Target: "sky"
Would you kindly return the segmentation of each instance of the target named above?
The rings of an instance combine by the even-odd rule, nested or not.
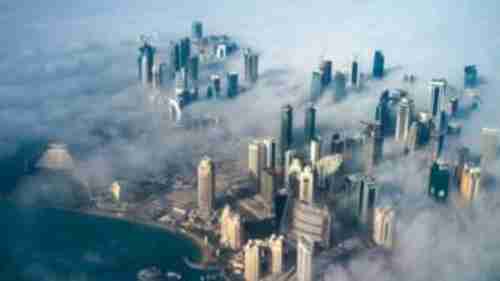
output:
[[[142,177],[161,174],[174,163],[190,174],[203,153],[211,155],[214,159],[244,154],[246,139],[277,134],[280,107],[286,103],[296,105],[295,130],[302,130],[304,101],[309,90],[311,73],[322,57],[333,59],[334,69],[346,66],[354,56],[359,57],[362,72],[370,72],[374,50],[383,49],[389,71],[385,81],[367,83],[364,92],[350,94],[343,102],[334,104],[326,97],[317,105],[320,134],[328,135],[333,129],[359,126],[359,121],[373,118],[373,111],[379,95],[383,89],[401,87],[402,74],[411,73],[417,76],[416,87],[410,91],[418,109],[428,109],[430,101],[426,84],[430,79],[444,77],[458,90],[463,86],[463,66],[476,63],[483,81],[481,112],[464,122],[463,141],[475,151],[479,149],[479,131],[481,127],[498,127],[500,116],[496,107],[500,85],[500,18],[497,14],[500,9],[500,2],[489,0],[402,1],[380,0],[322,1],[208,1],[108,0],[66,1],[2,0],[0,4],[0,33],[5,38],[0,53],[0,158],[16,153],[20,141],[32,138],[55,139],[67,143],[77,159],[77,172],[88,181],[105,187],[118,177]],[[192,20],[202,20],[206,33],[227,33],[259,51],[261,80],[257,86],[234,101],[217,103],[205,101],[194,104],[190,110],[195,113],[211,112],[225,116],[231,137],[217,130],[192,133],[176,133],[153,117],[145,98],[149,93],[137,85],[136,60],[139,34],[157,34],[159,44],[189,34]],[[438,271],[442,280],[449,276],[480,280],[480,273],[463,266],[467,264],[476,269],[489,269],[498,261],[496,252],[490,255],[474,252],[472,248],[483,249],[495,241],[499,225],[488,220],[496,212],[495,197],[478,208],[476,219],[469,219],[470,214],[464,214],[467,230],[457,236],[456,227],[463,220],[449,219],[457,210],[440,211],[444,215],[428,220],[429,212],[433,207],[419,201],[417,195],[422,185],[423,169],[407,160],[386,164],[391,172],[380,175],[385,181],[399,184],[408,194],[408,216],[402,220],[406,230],[402,235],[407,250],[395,255],[403,261],[392,266],[399,272],[409,273],[414,280],[429,280],[429,270],[421,272],[418,265],[465,254],[463,259],[449,263],[449,270]],[[391,280],[400,274],[385,270],[384,264],[369,261],[369,257],[363,257],[344,268],[331,267],[332,272],[348,279],[362,267],[370,267],[380,280]],[[436,246],[427,242],[430,238],[448,240],[437,254],[429,256],[427,250]],[[228,69],[242,71],[241,61],[228,63]],[[483,229],[479,237],[470,229]],[[445,225],[438,231],[433,231],[438,224]],[[462,251],[471,248],[470,255]]]

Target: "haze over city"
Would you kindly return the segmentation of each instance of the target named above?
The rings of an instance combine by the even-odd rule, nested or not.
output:
[[[0,31],[4,38],[0,54],[0,158],[4,171],[0,205],[15,202],[16,207],[37,210],[39,201],[47,201],[49,207],[158,227],[191,239],[201,252],[196,262],[208,269],[218,268],[213,278],[253,281],[250,276],[274,280],[422,280],[493,280],[498,278],[500,224],[495,219],[499,204],[498,181],[500,170],[498,147],[500,70],[500,3],[493,1],[390,1],[386,0],[316,1],[225,1],[214,2],[186,1],[53,1],[49,3],[21,0],[0,4]],[[383,134],[383,159],[351,168],[346,152],[331,149],[334,132],[348,139],[384,122],[377,113],[385,89],[389,89],[396,116],[403,100],[412,102],[412,115],[405,130],[409,131],[413,121],[420,124],[420,112],[433,113],[432,92],[440,82],[432,79],[445,79],[447,95],[459,98],[457,112],[447,112],[446,134],[440,131],[439,114],[431,117],[437,140],[441,133],[447,136],[436,153],[432,137],[418,149],[409,149],[410,138]],[[81,267],[80,261],[69,259],[71,275],[59,275],[55,266],[25,260],[20,241],[1,246],[7,266],[0,266],[0,278],[26,280],[113,280],[113,275],[96,278],[113,254],[92,245],[96,274]],[[362,212],[356,215],[354,228],[343,218],[342,199],[352,195],[347,191],[358,180],[369,186],[373,178],[377,189],[377,204],[394,210],[396,219],[391,222],[391,243],[374,239],[374,214],[365,223]],[[332,179],[311,183],[312,197],[305,196],[289,171],[295,157],[300,163],[299,183],[309,167],[322,178],[304,120],[312,102],[316,111],[312,139],[320,143],[319,158],[340,154],[342,159]],[[311,277],[299,266],[302,232],[295,219],[302,205],[323,210],[329,235],[315,242]],[[249,274],[248,249],[257,242],[264,255],[284,235],[283,273],[274,272],[274,258],[266,259],[258,275]],[[193,79],[191,66],[172,67],[172,46],[189,36],[192,54],[207,52],[206,58],[200,55],[199,78]],[[155,49],[154,64],[166,63],[165,78],[155,84],[154,77],[144,78],[144,52],[137,49],[150,45]],[[462,170],[468,163],[481,171],[481,188],[474,196],[464,195]],[[293,106],[293,142],[289,162],[283,144],[283,106]],[[449,169],[445,203],[433,193],[432,166]],[[332,61],[331,84],[323,84],[315,97],[313,71],[324,74],[324,61]],[[179,92],[189,97],[181,112],[191,124],[176,122],[169,101],[181,98]],[[247,77],[246,51],[258,54],[258,79],[253,81]],[[202,42],[211,35],[228,36],[227,54],[213,53],[212,41]],[[215,73],[222,79],[222,98],[216,99],[206,97]],[[243,233],[236,243],[219,219],[239,222]],[[483,128],[496,129],[496,144],[485,157]],[[267,202],[261,173],[272,168],[272,203]],[[43,161],[48,152],[62,152],[64,168]],[[238,73],[237,95],[227,98],[229,73]],[[375,51],[384,53],[382,77],[374,77]],[[478,74],[474,83],[466,86],[465,66],[475,66]],[[345,248],[348,240],[361,246],[337,259],[337,250]],[[359,85],[351,85],[352,61],[359,63]],[[470,150],[470,159],[461,164],[456,150],[464,146]],[[214,173],[215,185],[202,174],[204,156],[209,157],[208,174]],[[71,180],[48,174],[46,170],[71,170]],[[347,76],[344,95],[338,97],[338,73]],[[184,265],[169,269],[192,279]],[[202,23],[203,36],[195,39],[195,22]],[[63,261],[65,249],[54,247],[51,251]],[[265,145],[266,156],[251,153],[255,142],[258,152]],[[189,74],[192,80],[180,90],[178,84]],[[274,139],[273,154],[262,139]],[[184,261],[184,254],[173,252],[172,260]],[[212,195],[201,191],[206,185],[212,187]],[[10,277],[12,264],[16,264],[16,277]],[[176,217],[173,210],[182,210],[182,220]],[[191,280],[210,278],[211,272]],[[262,214],[269,207],[274,214]],[[2,218],[2,228],[10,224]],[[61,230],[71,235],[71,227]],[[136,275],[123,277],[136,280]]]

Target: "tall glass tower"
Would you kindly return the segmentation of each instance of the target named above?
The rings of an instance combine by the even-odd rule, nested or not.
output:
[[[285,156],[286,152],[291,148],[293,141],[293,109],[291,105],[286,105],[281,108],[281,123],[280,146],[280,153],[281,165],[284,166],[285,160]]]
[[[382,52],[383,51],[377,50],[374,55],[373,69],[373,73],[372,74],[375,79],[382,79],[384,75],[384,70],[385,58]]]
[[[316,133],[316,109],[313,105],[312,103],[307,106],[305,113],[304,133],[305,137],[305,144],[308,148],[309,147],[311,142],[315,137]]]

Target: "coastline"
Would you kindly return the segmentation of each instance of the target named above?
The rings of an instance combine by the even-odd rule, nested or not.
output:
[[[213,256],[209,248],[204,244],[203,240],[194,234],[187,231],[181,231],[171,226],[152,221],[130,216],[125,214],[119,215],[112,212],[90,208],[70,208],[50,206],[41,206],[39,207],[74,213],[77,214],[105,218],[122,221],[134,224],[137,224],[158,229],[191,241],[199,251],[199,260],[194,262],[188,259],[190,257],[182,257],[184,261],[185,259],[189,260],[188,266],[198,270],[215,269],[207,264],[213,261]],[[0,198],[0,202],[4,202],[13,204],[17,206],[35,208],[38,206],[23,205],[9,198]]]

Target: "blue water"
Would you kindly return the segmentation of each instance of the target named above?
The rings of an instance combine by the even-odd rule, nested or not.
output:
[[[154,265],[166,270],[179,272],[186,278],[182,280],[199,280],[199,272],[188,269],[181,258],[186,257],[196,260],[201,256],[199,250],[191,241],[156,228],[105,218],[91,216],[53,209],[45,209],[25,207],[19,207],[7,202],[0,202],[0,228],[2,232],[0,246],[0,280],[124,280],[136,280],[136,272],[142,268]]]

